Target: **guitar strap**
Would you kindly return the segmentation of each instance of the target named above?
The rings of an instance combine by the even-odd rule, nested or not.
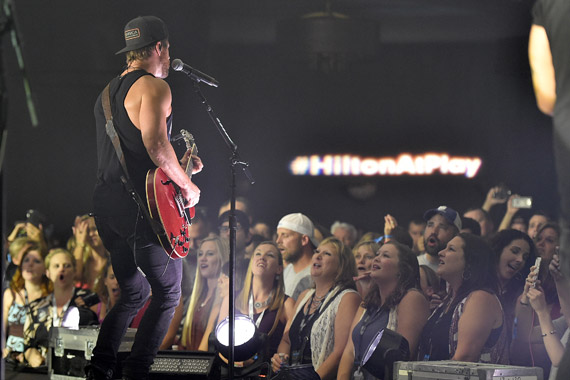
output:
[[[114,126],[113,118],[111,109],[110,98],[110,82],[103,91],[102,96],[102,104],[106,120],[106,132],[112,142],[119,161],[123,170],[123,174],[120,178],[125,188],[137,204],[150,225],[153,231],[157,235],[165,235],[166,233],[162,224],[152,218],[144,202],[134,187],[129,176],[126,163],[118,135]]]

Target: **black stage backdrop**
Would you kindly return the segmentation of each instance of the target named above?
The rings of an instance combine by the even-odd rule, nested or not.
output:
[[[96,173],[96,154],[93,105],[99,92],[113,75],[119,74],[125,58],[113,54],[123,46],[122,27],[131,18],[152,13],[164,19],[170,28],[171,58],[178,58],[220,80],[220,87],[202,89],[250,166],[257,183],[249,187],[240,177],[239,194],[251,198],[257,217],[275,225],[281,215],[300,210],[327,226],[335,220],[348,221],[365,230],[382,230],[384,213],[394,214],[402,223],[428,209],[444,203],[459,210],[482,203],[488,188],[504,181],[519,195],[533,195],[535,207],[553,213],[557,207],[551,143],[550,119],[540,114],[535,105],[526,53],[531,1],[490,0],[459,1],[333,1],[333,10],[379,23],[375,54],[353,63],[344,71],[328,73],[315,71],[285,52],[277,41],[277,23],[324,7],[322,1],[226,1],[70,1],[13,0],[40,123],[37,128],[31,127],[14,52],[7,37],[2,41],[9,95],[7,154],[3,173],[8,231],[15,221],[23,219],[27,209],[36,208],[46,214],[58,235],[68,235],[75,215],[91,212],[91,195]],[[377,157],[433,151],[482,158],[484,164],[473,180],[460,176],[400,177],[325,177],[291,176],[288,163],[297,155],[343,153]],[[194,179],[202,191],[201,205],[214,213],[221,202],[229,197],[229,153],[193,91],[192,82],[182,74],[171,71],[167,80],[174,95],[174,130],[189,129],[195,136],[206,169]],[[497,207],[493,214],[498,224],[504,208]],[[369,189],[365,197],[354,197],[354,191]]]

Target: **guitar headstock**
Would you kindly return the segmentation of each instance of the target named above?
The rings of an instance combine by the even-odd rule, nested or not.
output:
[[[197,154],[197,148],[194,139],[193,135],[187,131],[181,128],[180,133],[184,140],[186,145],[186,150],[192,150],[192,154],[195,155]]]

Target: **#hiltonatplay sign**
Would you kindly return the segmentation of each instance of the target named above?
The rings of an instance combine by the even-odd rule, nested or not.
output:
[[[451,156],[445,153],[436,153],[414,154],[403,153],[396,157],[364,157],[347,154],[337,154],[302,156],[295,157],[290,164],[290,170],[293,175],[330,176],[398,176],[403,175],[426,176],[435,174],[448,175],[462,175],[468,178],[474,178],[482,164],[481,158],[475,157],[461,157]]]

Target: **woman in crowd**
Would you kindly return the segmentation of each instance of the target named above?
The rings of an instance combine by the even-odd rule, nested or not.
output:
[[[88,325],[98,323],[95,313],[85,307],[80,307],[75,303],[78,298],[82,300],[92,292],[83,289],[74,287],[75,271],[75,258],[69,251],[59,248],[50,251],[45,260],[46,274],[53,284],[53,294],[30,303],[31,318],[26,320],[26,345],[30,347],[29,352],[26,358],[33,367],[45,363],[46,354],[48,346],[46,335],[52,327],[63,327],[75,329],[82,325]]]
[[[555,282],[562,311],[563,316],[553,321],[550,315],[549,309],[546,300],[544,290],[540,285],[540,280],[537,279],[535,273],[531,272],[527,278],[524,297],[528,300],[529,305],[536,313],[538,317],[539,325],[535,326],[530,336],[530,341],[541,341],[544,345],[552,365],[550,373],[549,379],[555,379],[557,374],[557,368],[561,362],[564,351],[567,345],[570,331],[567,326],[570,326],[570,281],[559,269],[559,257],[555,254],[549,266],[550,273]],[[521,319],[519,326],[522,331],[528,332],[531,327],[529,323],[530,319]],[[523,339],[529,339],[529,334],[525,333]]]
[[[497,279],[492,250],[482,238],[466,233],[461,233],[448,242],[447,247],[439,253],[440,264],[436,273],[448,283],[449,291],[447,296],[430,317],[424,329],[420,343],[419,360],[454,360],[505,364],[507,360],[507,329],[504,322],[504,317],[500,302],[497,296]]]
[[[539,273],[539,280],[541,281],[541,285],[545,292],[546,301],[550,310],[552,319],[556,319],[561,317],[559,299],[557,295],[557,289],[549,270],[547,269],[553,257],[556,253],[559,245],[560,229],[558,225],[552,221],[541,226],[538,230],[535,240],[537,255],[542,258],[541,267]]]
[[[96,278],[105,266],[109,258],[109,254],[105,248],[99,236],[94,218],[86,215],[76,217],[74,225],[72,229],[73,233],[73,237],[68,241],[67,246],[68,251],[74,254],[76,265],[76,273],[75,277],[78,287],[93,289]]]
[[[331,237],[323,240],[315,251],[312,259],[311,276],[315,286],[302,292],[295,306],[295,316],[286,329],[278,349],[278,353],[273,356],[272,361],[273,370],[278,372],[283,364],[311,364],[322,380],[331,379],[336,377],[339,362],[347,342],[349,335],[350,326],[361,300],[355,289],[353,278],[356,274],[356,267],[354,257],[350,250],[338,239]]]
[[[197,350],[208,351],[208,337],[217,319],[224,295],[224,289],[227,285],[227,281],[222,280],[227,277],[222,273],[222,266],[228,261],[229,249],[226,241],[218,237],[203,239],[198,252],[196,277],[182,332],[181,344],[184,349],[193,351]]]
[[[53,285],[47,277],[45,267],[44,256],[36,242],[30,242],[25,250],[21,252],[20,263],[10,283],[10,287],[5,290],[3,298],[3,321],[4,333],[7,338],[3,356],[20,362],[24,362],[25,343],[24,328],[27,316],[27,309],[30,303],[48,295],[53,291]]]
[[[544,343],[545,343],[541,338],[528,340],[530,326],[538,324],[538,320],[537,315],[530,306],[527,293],[529,291],[526,288],[520,298],[520,302],[516,304],[515,312],[517,324],[513,342],[510,351],[512,364],[527,366],[528,365],[542,367],[544,371],[545,377],[547,377],[551,366],[551,361]],[[538,270],[538,280],[550,315],[550,319],[563,321],[561,318],[561,307],[557,291],[558,287],[548,268],[556,252],[559,241],[559,228],[557,224],[550,222],[541,226],[536,235],[535,241],[537,256],[542,258],[541,264]]]
[[[544,225],[550,222],[550,218],[545,212],[541,211],[535,211],[532,215],[529,220],[527,233],[531,239],[536,239],[539,229]]]
[[[117,302],[121,293],[119,285],[114,273],[114,270],[109,259],[103,268],[96,281],[94,289],[95,293],[98,297],[100,302],[89,307],[97,316],[99,324],[101,324],[108,313]]]
[[[354,247],[352,251],[354,255],[356,263],[358,275],[355,279],[358,292],[363,299],[366,297],[373,283],[369,275],[372,267],[372,263],[380,247],[381,246],[374,241],[361,241]]]
[[[534,243],[527,234],[517,230],[508,229],[499,231],[491,240],[491,247],[495,256],[497,277],[498,277],[499,296],[505,316],[505,320],[508,332],[507,336],[509,345],[512,336],[513,326],[515,315],[515,307],[518,299],[524,287],[524,280],[528,274],[535,260],[535,250]]]
[[[411,357],[414,357],[421,332],[429,316],[429,308],[427,300],[419,289],[420,283],[419,267],[416,255],[406,246],[393,240],[384,244],[379,250],[373,261],[370,276],[373,286],[361,306],[358,310],[352,323],[351,335],[345,349],[339,366],[337,380],[350,380],[355,370],[362,379],[375,379],[372,375],[360,367],[364,352],[378,332],[386,328],[398,332],[409,342]]]
[[[285,327],[294,314],[295,301],[284,294],[284,283],[282,275],[283,269],[283,262],[281,253],[275,243],[268,241],[264,241],[255,248],[247,272],[242,291],[236,299],[236,306],[237,312],[248,315],[255,321],[259,332],[266,336],[264,348],[258,354],[260,361],[268,361],[276,352],[284,331]],[[218,320],[219,323],[228,316],[229,297],[225,297],[223,302]]]

